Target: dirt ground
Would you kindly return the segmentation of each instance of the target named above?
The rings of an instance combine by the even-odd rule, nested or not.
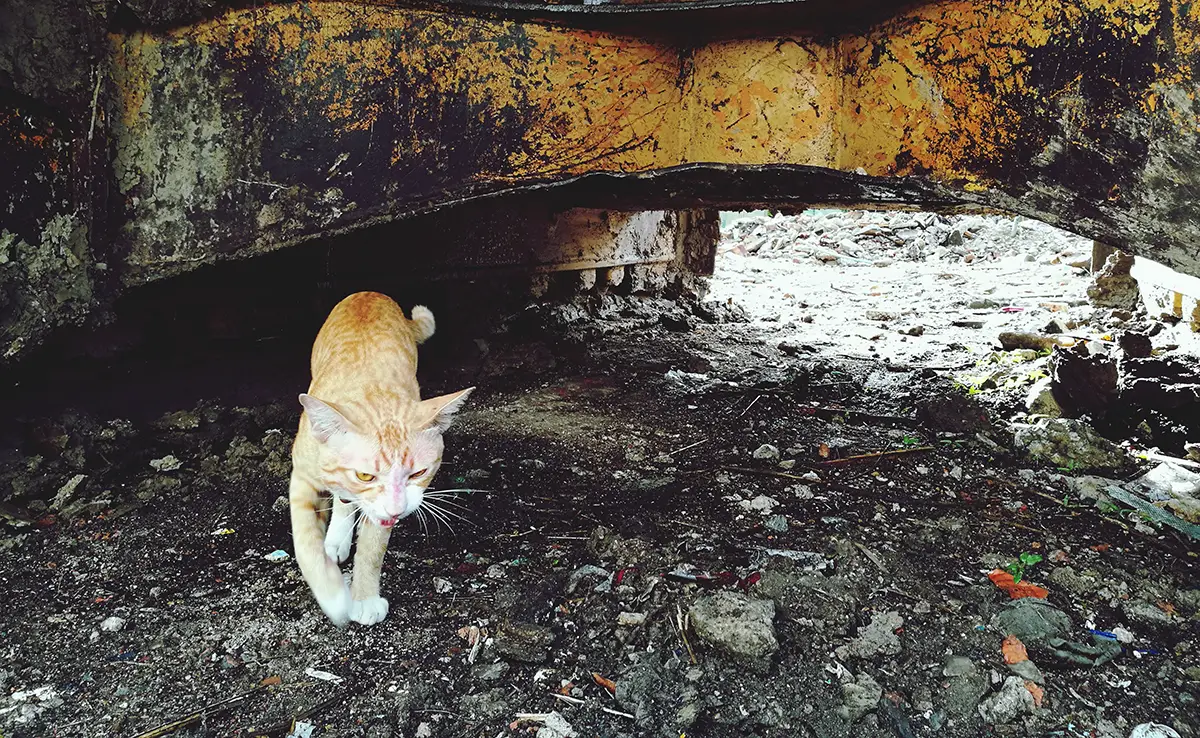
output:
[[[437,487],[462,490],[452,529],[398,525],[385,565],[382,589],[392,608],[383,624],[337,630],[317,610],[293,562],[284,493],[304,368],[302,345],[245,367],[197,368],[139,396],[140,377],[112,378],[125,389],[73,409],[25,410],[0,451],[4,519],[0,525],[0,569],[5,595],[0,621],[0,733],[5,737],[135,735],[261,687],[173,736],[582,736],[1124,736],[1151,720],[1190,738],[1200,735],[1200,582],[1195,542],[1174,531],[1149,530],[1079,498],[1068,474],[1017,455],[995,407],[978,403],[937,355],[871,358],[832,339],[824,347],[756,314],[763,302],[743,297],[749,320],[712,322],[658,302],[613,301],[603,317],[562,322],[562,310],[535,310],[505,332],[480,338],[437,336],[420,372],[426,394],[479,386],[451,432]],[[1022,583],[1045,586],[1048,597],[1012,600],[988,574],[1021,565]],[[714,291],[726,303],[732,296],[735,268]]]

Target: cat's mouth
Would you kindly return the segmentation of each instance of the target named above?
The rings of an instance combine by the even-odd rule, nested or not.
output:
[[[397,517],[392,517],[390,518],[384,518],[379,520],[379,525],[385,528],[389,528],[395,525],[399,518]]]

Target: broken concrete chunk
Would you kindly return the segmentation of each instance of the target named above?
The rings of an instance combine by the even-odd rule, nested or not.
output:
[[[1086,289],[1089,300],[1095,307],[1131,310],[1135,308],[1140,298],[1140,291],[1137,281],[1130,273],[1135,260],[1132,255],[1118,251],[1109,255],[1103,267],[1096,274],[1091,285]]]
[[[495,635],[494,646],[497,653],[512,660],[528,663],[540,663],[546,661],[549,656],[550,647],[554,639],[553,633],[549,628],[530,623],[515,621],[504,621],[499,627]]]
[[[772,601],[753,599],[739,593],[721,591],[698,599],[689,612],[696,635],[730,657],[761,669],[769,666],[769,659],[779,648],[774,626],[775,606]]]
[[[943,676],[952,677],[975,674],[978,669],[970,658],[964,656],[952,655],[945,660],[942,671]]]
[[[1016,445],[1032,458],[1060,468],[1075,469],[1117,470],[1126,468],[1131,462],[1116,444],[1101,436],[1087,424],[1077,420],[1065,418],[1048,418],[1031,425],[1018,426],[1014,437]]]
[[[838,712],[851,723],[857,722],[862,716],[876,708],[883,693],[882,687],[869,675],[864,673],[859,673],[854,680],[842,684],[843,704],[838,708]]]
[[[777,461],[780,457],[780,451],[776,446],[769,444],[763,444],[753,452],[754,459],[759,459]]]
[[[897,611],[890,611],[885,613],[875,615],[867,626],[861,629],[857,638],[834,651],[840,659],[855,658],[869,659],[879,655],[894,655],[902,652],[900,640],[894,631],[902,626],[904,621]]]
[[[981,702],[978,708],[978,714],[986,723],[994,725],[1006,724],[1025,714],[1035,711],[1035,704],[1034,697],[1025,684],[1025,680],[1018,676],[1010,676],[1005,680],[1001,689]]]
[[[55,511],[61,510],[65,506],[71,501],[80,485],[88,476],[84,474],[76,474],[60,487],[50,505],[50,510]]]

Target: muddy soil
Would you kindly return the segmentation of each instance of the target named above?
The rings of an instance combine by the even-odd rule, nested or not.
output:
[[[140,373],[105,376],[106,394],[38,392],[3,436],[0,565],[6,599],[0,617],[0,734],[6,737],[136,735],[264,685],[174,736],[289,735],[342,736],[825,736],[1124,736],[1148,720],[1170,726],[1182,736],[1200,736],[1200,593],[1195,543],[1172,531],[1149,533],[1076,497],[1062,470],[1037,466],[1014,454],[1003,430],[945,371],[911,363],[829,356],[785,341],[762,323],[708,322],[677,307],[629,302],[604,318],[563,324],[563,310],[533,311],[510,331],[481,338],[439,335],[428,345],[420,374],[426,394],[479,386],[450,433],[437,487],[464,490],[447,526],[400,525],[393,536],[382,582],[391,612],[378,626],[335,629],[314,605],[292,559],[284,493],[304,371],[302,343],[263,350],[237,367],[196,366],[164,376],[151,358]],[[1012,599],[988,578],[998,567],[1016,569],[1025,554],[1022,583],[1046,587],[1045,605]],[[1018,631],[1030,660],[1009,640]]]

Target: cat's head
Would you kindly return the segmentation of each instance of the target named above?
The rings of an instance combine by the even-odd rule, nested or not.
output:
[[[319,465],[321,485],[346,501],[355,503],[366,516],[386,527],[416,511],[422,504],[425,491],[440,466],[443,449],[442,436],[474,387],[408,405],[400,417],[373,418],[374,413],[366,412],[350,417],[344,409],[307,394],[299,395],[313,436],[320,446]]]

